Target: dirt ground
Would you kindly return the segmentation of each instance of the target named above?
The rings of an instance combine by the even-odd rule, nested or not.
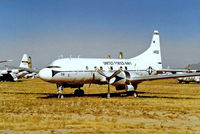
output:
[[[41,134],[45,133],[50,134],[59,133],[63,134],[68,133],[143,133],[179,133],[183,134],[194,133],[200,133],[200,84],[178,84],[177,80],[163,80],[140,83],[138,89],[139,97],[135,98],[131,96],[127,96],[123,91],[117,91],[112,87],[111,91],[112,93],[110,99],[106,99],[107,86],[92,85],[89,89],[89,85],[84,85],[85,97],[76,97],[73,95],[74,89],[64,89],[64,99],[58,99],[56,94],[57,92],[55,84],[51,84],[44,82],[39,79],[25,79],[20,82],[0,82],[0,133],[14,133]]]

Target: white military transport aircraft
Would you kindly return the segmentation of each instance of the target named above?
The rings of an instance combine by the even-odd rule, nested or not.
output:
[[[43,80],[52,83],[56,83],[58,91],[58,98],[63,98],[61,91],[65,88],[77,88],[74,93],[76,95],[81,96],[85,93],[81,88],[85,84],[108,84],[108,91],[107,98],[110,98],[110,85],[115,86],[116,90],[125,90],[129,93],[132,92],[135,98],[137,95],[136,89],[138,84],[144,81],[148,81],[160,79],[175,78],[189,76],[195,76],[200,75],[200,73],[175,74],[167,75],[161,74],[157,76],[158,72],[162,72],[162,66],[160,46],[159,32],[155,29],[153,36],[150,46],[147,50],[138,56],[133,58],[127,59],[114,59],[80,58],[65,58],[56,60],[51,63],[48,67],[44,68],[39,72],[39,77]],[[171,70],[164,69],[165,73],[166,72]]]

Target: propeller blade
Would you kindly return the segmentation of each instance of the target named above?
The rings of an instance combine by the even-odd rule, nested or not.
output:
[[[100,70],[97,68],[96,67],[96,71],[101,75],[105,77],[106,77],[106,78],[109,84],[110,79],[114,78],[115,77],[122,72],[122,69],[121,68],[115,72],[110,76],[109,77],[105,75],[105,73]]]
[[[115,77],[122,72],[122,69],[120,69],[115,72],[109,77],[107,77],[107,80],[109,80]]]
[[[108,90],[107,97],[109,100],[110,96],[110,84],[108,82]]]
[[[107,97],[109,100],[110,96],[110,80],[115,77],[122,72],[122,69],[121,68],[115,72],[109,77],[104,74],[104,72],[103,72],[97,68],[96,67],[96,71],[101,75],[105,77],[106,77],[106,79],[108,83],[108,90]]]
[[[107,78],[107,77],[102,71],[97,68],[96,67],[96,71],[103,76]]]

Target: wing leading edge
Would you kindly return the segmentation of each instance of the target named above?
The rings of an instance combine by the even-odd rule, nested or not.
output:
[[[185,77],[200,76],[200,73],[190,73],[186,74],[177,74],[163,75],[153,75],[147,76],[135,77],[128,81],[135,83],[135,82],[138,83],[145,81],[149,81],[163,79],[177,78],[184,77]]]

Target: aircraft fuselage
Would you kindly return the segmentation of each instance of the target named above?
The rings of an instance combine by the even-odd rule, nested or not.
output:
[[[78,84],[82,84],[95,83],[102,84],[106,83],[106,78],[96,72],[96,69],[102,70],[107,76],[111,76],[113,73],[120,69],[124,70],[120,74],[119,73],[117,78],[113,79],[113,83],[117,84],[124,84],[125,81],[123,79],[127,78],[130,79],[136,75],[140,76],[141,74],[143,75],[147,75],[155,73],[151,68],[149,70],[149,66],[137,67],[137,65],[133,60],[127,59],[97,59],[77,58],[67,58],[63,59],[60,59],[53,62],[52,64],[45,68],[41,70],[39,74],[40,78],[46,81],[53,83],[57,83]],[[118,82],[115,81],[118,78]]]

